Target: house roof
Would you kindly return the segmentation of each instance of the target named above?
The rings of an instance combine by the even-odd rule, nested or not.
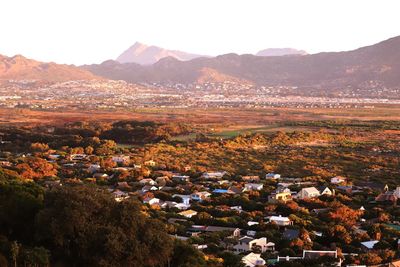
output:
[[[376,240],[373,240],[369,241],[361,242],[361,245],[369,249],[373,249],[376,244],[380,242]]]
[[[287,217],[277,216],[270,216],[269,219],[271,221],[279,221],[284,222],[288,222],[291,220]]]
[[[309,193],[319,193],[318,189],[314,187],[309,187],[305,188],[302,188],[301,190],[306,192]]]

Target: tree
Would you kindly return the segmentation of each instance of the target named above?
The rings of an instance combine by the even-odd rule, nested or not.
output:
[[[47,192],[44,203],[44,209],[39,212],[36,222],[37,236],[40,243],[51,250],[53,257],[70,265],[85,266],[160,266],[166,263],[172,252],[172,241],[159,221],[146,217],[141,213],[139,204],[135,201],[116,202],[109,193],[94,188],[83,186],[57,188],[56,190]]]
[[[56,175],[57,173],[57,169],[55,165],[46,161],[45,159],[34,157],[30,157],[26,159],[24,163],[21,163],[16,166],[17,171],[18,171],[22,178],[32,180],[30,179],[37,180],[46,177],[51,177]]]
[[[175,240],[174,247],[173,255],[168,264],[168,266],[175,267],[205,267],[208,265],[207,264],[202,253],[191,245],[179,240]]]

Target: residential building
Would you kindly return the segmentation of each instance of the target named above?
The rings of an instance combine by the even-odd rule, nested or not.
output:
[[[308,188],[303,188],[298,192],[297,196],[299,199],[303,199],[312,198],[320,196],[320,193],[318,189],[314,187],[306,187]]]
[[[282,202],[286,202],[292,200],[292,194],[289,188],[281,188],[283,189],[279,189],[272,193],[268,196],[268,202],[273,203]]]
[[[268,180],[272,180],[270,179],[274,180],[282,178],[281,177],[281,175],[279,174],[272,173],[267,173],[269,174],[266,174],[265,178]]]
[[[199,201],[199,202],[203,201],[207,199],[211,196],[211,193],[210,193],[206,191],[201,191],[203,192],[195,192],[191,194],[191,200],[195,201]]]
[[[267,217],[270,223],[274,223],[278,225],[279,226],[288,226],[293,224],[293,223],[288,217],[284,217],[280,215],[278,216],[273,216]]]
[[[197,212],[193,210],[186,210],[184,211],[178,213],[178,214],[187,218],[191,218],[196,215],[197,215]]]
[[[331,178],[331,184],[338,184],[345,183],[347,182],[347,178],[341,176],[338,176]]]
[[[255,239],[251,237],[245,236],[241,238],[240,238],[238,242],[233,248],[235,253],[239,254],[240,253],[244,252],[248,252],[258,248],[260,251],[260,253],[266,252],[267,250],[272,251],[276,250],[275,249],[275,244],[272,242],[267,242],[267,238],[264,237],[262,238]]]
[[[267,263],[266,262],[263,258],[262,259],[260,254],[257,254],[252,252],[242,258],[242,262],[244,263],[246,267],[250,267],[263,266]]]
[[[245,189],[248,191],[259,191],[263,189],[263,184],[255,183],[246,183],[245,185]]]

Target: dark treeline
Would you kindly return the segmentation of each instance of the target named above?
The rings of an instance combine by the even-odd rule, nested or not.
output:
[[[64,146],[72,147],[93,145],[96,140],[112,140],[118,143],[127,144],[142,144],[158,142],[164,140],[168,140],[173,136],[190,133],[193,132],[193,128],[186,124],[176,123],[163,123],[131,121],[120,121],[113,123],[99,123],[77,122],[66,124],[62,126],[16,127],[4,127],[0,128],[0,139],[12,142],[14,147],[23,147],[32,143],[45,143],[54,148],[60,148]]]
[[[0,266],[150,266],[205,266],[203,256],[191,246],[174,240],[166,233],[164,224],[157,220],[149,217],[142,211],[139,203],[135,200],[117,202],[106,192],[98,188],[87,186],[64,187],[46,191],[35,183],[19,183],[0,169]]]

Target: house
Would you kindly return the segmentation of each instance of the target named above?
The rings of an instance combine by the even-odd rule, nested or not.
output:
[[[230,208],[230,209],[238,212],[239,213],[243,212],[242,211],[242,207],[240,206],[233,206],[231,207]]]
[[[190,177],[185,175],[174,175],[173,177],[172,175],[172,180],[176,182],[185,182],[185,183],[190,181]]]
[[[144,205],[145,204],[153,205],[158,204],[160,203],[160,199],[156,198],[145,198],[143,201]]]
[[[333,193],[328,187],[322,186],[324,187],[320,187],[318,188],[319,190],[320,195],[333,195]]]
[[[230,186],[228,189],[228,193],[231,194],[239,194],[243,193],[246,189],[241,187],[242,186]]]
[[[260,177],[258,176],[243,176],[241,177],[242,181],[249,182],[258,182],[260,181]]]
[[[248,252],[253,250],[259,248],[261,254],[267,251],[274,251],[275,249],[275,244],[272,242],[267,242],[267,238],[263,237],[264,238],[255,239],[251,237],[245,236],[238,240],[238,244],[237,244],[233,247],[234,251],[234,253],[238,254],[244,252]]]
[[[156,162],[152,160],[147,160],[149,161],[145,161],[144,164],[146,166],[152,167],[156,166]]]
[[[71,161],[79,161],[83,160],[87,158],[87,155],[85,154],[71,154],[69,158],[70,158]]]
[[[269,195],[268,197],[268,201],[269,203],[286,202],[292,200],[292,194],[289,188],[284,188],[282,189],[278,189],[274,192]]]
[[[288,226],[293,224],[293,222],[287,217],[283,217],[280,215],[278,216],[271,216],[267,217],[270,223],[274,223],[278,225],[279,226]]]
[[[142,185],[154,185],[158,184],[152,179],[150,178],[146,178],[141,180],[138,182]]]
[[[361,245],[364,250],[372,250],[377,243],[379,243],[379,241],[377,240],[371,240],[369,241],[361,242]]]
[[[183,168],[184,173],[185,172],[187,172],[191,170],[191,166],[187,165]]]
[[[206,191],[201,191],[203,192],[195,192],[191,194],[191,200],[195,201],[199,201],[199,202],[203,201],[207,199],[211,196],[211,193],[210,193]]]
[[[190,206],[191,196],[192,195],[190,195],[175,194],[171,197],[175,198],[179,198],[182,199],[182,203],[188,206]]]
[[[318,189],[314,187],[306,187],[308,188],[303,188],[298,192],[297,197],[297,198],[302,199],[312,198],[320,196],[320,193]]]
[[[245,185],[245,189],[248,191],[259,191],[263,189],[263,184],[255,183],[246,183]]]
[[[197,225],[193,225],[189,228],[189,232],[226,232],[230,234],[230,236],[236,237],[240,237],[240,232],[242,231],[238,228],[230,227],[212,226]]]
[[[178,214],[187,218],[191,218],[196,215],[197,215],[197,212],[193,210],[186,210],[184,211],[178,213]]]
[[[231,193],[227,190],[229,189],[215,189],[211,192],[214,194],[226,194]]]
[[[167,208],[165,207],[171,208],[175,208],[179,210],[185,210],[189,208],[191,206],[186,205],[182,203],[178,203],[173,201],[166,201],[161,204],[161,208]]]
[[[331,178],[331,184],[340,184],[345,183],[347,182],[347,178],[339,176],[338,176]]]
[[[206,172],[202,174],[202,178],[205,179],[212,179],[210,180],[220,179],[225,175],[228,173],[224,171],[220,171],[218,172]]]
[[[266,262],[263,258],[262,259],[260,254],[257,254],[252,252],[242,258],[242,261],[246,267],[250,267],[263,266],[267,263]]]
[[[146,185],[140,190],[144,193],[150,191],[155,191],[159,190],[159,188],[155,186],[150,185]]]
[[[386,191],[378,195],[375,199],[375,201],[380,202],[393,202],[393,203],[397,201],[398,197],[396,197],[396,191]]]
[[[274,180],[279,179],[282,177],[280,176],[282,175],[273,173],[270,173],[266,174],[265,178],[268,180]]]

